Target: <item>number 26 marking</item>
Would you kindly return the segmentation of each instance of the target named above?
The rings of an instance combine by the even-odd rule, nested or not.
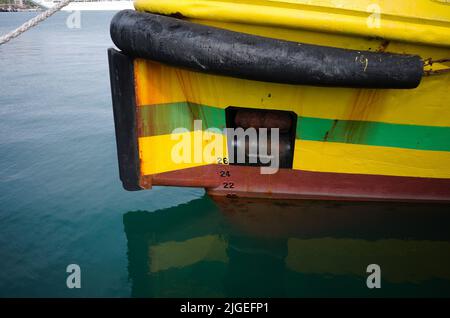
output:
[[[228,165],[229,163],[227,158],[225,156],[224,158],[218,157],[217,159],[217,163],[220,164]]]

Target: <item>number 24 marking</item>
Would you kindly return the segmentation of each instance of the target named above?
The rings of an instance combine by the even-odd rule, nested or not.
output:
[[[220,171],[220,176],[223,177],[230,177],[231,175],[229,171]]]

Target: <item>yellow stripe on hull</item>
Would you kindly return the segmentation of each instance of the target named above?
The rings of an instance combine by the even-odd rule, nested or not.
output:
[[[350,144],[296,140],[294,158],[294,169],[321,172],[347,173],[414,177],[443,178],[450,178],[450,152],[428,151],[386,147],[370,146]]]
[[[140,137],[138,140],[139,152],[141,164],[141,175],[148,175],[177,170],[196,167],[214,163],[217,163],[217,157],[223,158],[227,156],[226,139],[225,135],[212,133],[209,140],[202,139],[200,135],[201,131],[189,132],[171,135],[160,135],[148,137]],[[187,150],[188,155],[187,162],[179,162],[177,158],[175,161],[172,152],[182,140],[183,137],[191,141],[190,146],[190,150]],[[216,153],[208,151],[207,144],[211,145],[215,137],[223,146],[223,152]],[[181,152],[180,157],[184,154]]]

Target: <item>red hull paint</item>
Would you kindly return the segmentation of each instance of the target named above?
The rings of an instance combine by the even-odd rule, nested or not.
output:
[[[261,175],[259,167],[255,167],[224,165],[210,165],[141,177],[141,186],[147,188],[152,185],[205,187],[209,195],[220,196],[284,199],[310,199],[333,200],[368,201],[399,201],[410,202],[414,201],[433,202],[450,202],[450,179],[442,179],[405,177],[314,172],[286,169],[282,169],[275,175]]]

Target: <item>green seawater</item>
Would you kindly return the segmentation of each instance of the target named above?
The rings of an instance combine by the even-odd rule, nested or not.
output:
[[[109,23],[113,12],[81,12],[81,29],[69,29],[65,23],[70,13],[62,11],[20,37],[0,47],[0,297],[228,297],[251,296],[288,297],[446,297],[450,296],[450,207],[445,205],[384,203],[302,202],[278,202],[228,199],[217,202],[208,197],[202,189],[156,187],[150,191],[128,192],[122,189],[118,174],[106,49],[113,46],[109,36]],[[37,13],[0,13],[0,35],[16,27]],[[81,269],[81,289],[68,289],[66,283],[68,264],[78,264]],[[366,284],[368,264],[378,264],[381,269],[381,289],[369,289]]]

